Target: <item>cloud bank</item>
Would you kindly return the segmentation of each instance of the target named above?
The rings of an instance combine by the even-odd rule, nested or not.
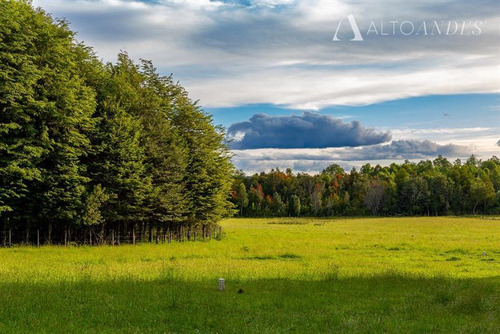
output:
[[[172,73],[204,107],[224,107],[248,104],[268,103],[304,110],[315,110],[334,105],[360,105],[409,97],[433,94],[454,94],[499,92],[500,84],[498,69],[500,34],[500,15],[496,1],[481,1],[480,5],[471,1],[447,1],[423,2],[394,1],[386,3],[378,1],[355,2],[318,0],[314,1],[277,0],[255,1],[162,0],[149,2],[118,0],[34,0],[35,5],[40,5],[58,17],[66,17],[78,33],[77,37],[95,47],[101,57],[112,61],[119,50],[127,50],[132,57],[151,59],[164,74]],[[481,20],[481,35],[427,36],[405,36],[399,32],[393,36],[383,36],[379,22],[408,21],[417,23],[423,20],[467,22]],[[365,37],[364,42],[349,42],[345,35],[341,43],[331,41],[338,23],[342,20],[346,28],[348,14],[354,15],[362,32],[366,32],[371,22],[375,21],[379,32]]]
[[[256,114],[249,121],[234,123],[228,128],[228,135],[233,138],[231,145],[233,149],[280,148],[316,148],[339,147],[352,147],[379,144],[389,141],[391,137],[389,132],[377,132],[373,129],[364,127],[357,121],[346,123],[329,115],[323,115],[316,113],[305,112],[301,115],[281,116],[271,116],[264,114]]]
[[[234,162],[237,168],[251,173],[278,167],[283,169],[289,167],[296,171],[313,173],[320,171],[331,163],[339,164],[348,170],[353,167],[358,167],[367,162],[385,164],[387,165],[395,161],[412,160],[433,159],[440,155],[452,158],[464,158],[472,154],[472,148],[468,146],[451,144],[442,145],[426,140],[422,141],[414,140],[397,140],[387,144],[349,148],[307,149],[267,149],[245,150],[235,150]]]

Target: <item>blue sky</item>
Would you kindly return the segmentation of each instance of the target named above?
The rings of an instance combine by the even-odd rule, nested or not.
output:
[[[345,120],[357,120],[366,125],[379,128],[433,128],[446,127],[450,128],[457,127],[464,128],[473,125],[477,127],[487,127],[493,124],[500,124],[500,113],[498,109],[500,98],[499,94],[464,94],[460,95],[431,95],[419,97],[394,100],[360,106],[339,106],[322,108],[319,112]],[[302,114],[302,109],[291,109],[281,106],[269,104],[254,104],[223,108],[205,108],[205,110],[213,114],[215,122],[228,127],[233,123],[249,118],[257,112],[275,115]]]
[[[212,113],[216,123],[225,125],[232,140],[236,166],[250,173],[277,167],[291,167],[296,171],[317,172],[331,163],[338,163],[348,169],[366,162],[388,164],[394,161],[431,159],[440,153],[453,160],[475,154],[483,159],[499,154],[500,122],[500,4],[496,1],[407,1],[247,0],[243,1],[175,0],[140,1],[124,0],[35,0],[34,4],[40,6],[57,17],[67,19],[78,33],[77,38],[92,46],[103,60],[114,61],[119,50],[125,50],[135,59],[151,59],[163,75],[173,74],[206,111]]]

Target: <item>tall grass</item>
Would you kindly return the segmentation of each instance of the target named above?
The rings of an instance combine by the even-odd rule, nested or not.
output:
[[[372,219],[337,219],[333,220],[293,219],[301,224],[280,224],[280,219],[230,219],[222,222],[226,237],[219,241],[178,243],[158,245],[150,244],[95,247],[69,247],[53,246],[0,249],[0,278],[5,282],[44,282],[77,281],[81,279],[100,281],[123,279],[154,280],[168,275],[181,279],[193,281],[224,277],[230,279],[266,279],[279,278],[321,280],[333,273],[340,278],[373,276],[389,272],[424,277],[475,278],[500,276],[500,221],[471,218],[376,218]]]
[[[207,242],[129,245],[117,247],[71,247],[53,246],[0,249],[0,333],[45,332],[174,333],[396,333],[496,333],[500,325],[500,247],[499,221],[467,218],[294,219],[292,225],[289,219],[230,219],[223,222],[224,238]],[[218,277],[226,278],[226,292],[217,291]]]

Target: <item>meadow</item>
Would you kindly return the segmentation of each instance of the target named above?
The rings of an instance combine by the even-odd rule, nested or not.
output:
[[[241,333],[347,333],[428,332],[497,333],[500,325],[500,219],[493,217],[406,217],[402,218],[316,219],[294,218],[229,219],[222,222],[224,235],[218,240],[164,244],[149,244],[91,247],[17,247],[0,249],[0,333],[35,332],[94,332]],[[226,278],[226,292],[217,292],[217,282],[220,277]]]

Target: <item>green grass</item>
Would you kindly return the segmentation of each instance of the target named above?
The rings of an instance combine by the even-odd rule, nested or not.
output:
[[[0,249],[0,333],[37,332],[84,332],[273,333],[287,332],[306,333],[384,333],[391,332],[428,333],[432,332],[497,333],[500,326],[500,219],[455,218],[291,219],[230,219],[223,222],[225,236],[219,241],[111,247],[27,247]],[[226,278],[227,291],[221,293],[216,290],[218,277]]]

